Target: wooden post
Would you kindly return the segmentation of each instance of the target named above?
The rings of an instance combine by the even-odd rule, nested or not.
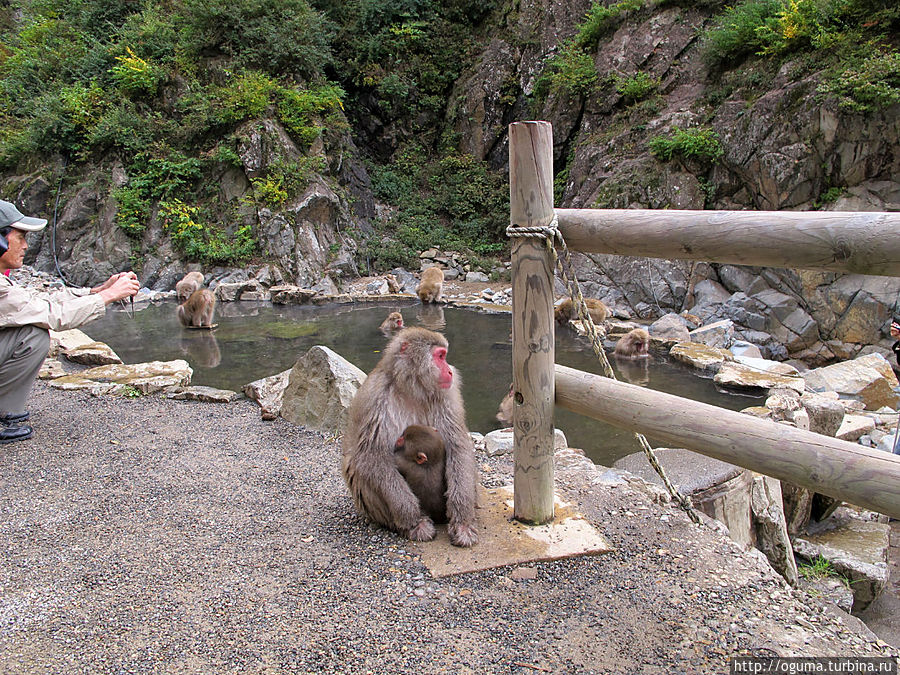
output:
[[[553,520],[553,477],[554,433],[553,423],[555,340],[553,314],[554,297],[552,259],[543,238],[514,237],[511,243],[512,303],[514,467],[514,518],[530,524],[542,524]],[[552,126],[547,121],[515,122],[509,126],[510,217],[512,226],[541,227],[550,224],[553,218]]]
[[[557,365],[555,369],[557,404],[571,411],[627,429],[640,431],[650,437],[674,447],[684,448],[776,478],[787,481],[844,501],[900,519],[900,458],[890,453],[706,404]]]

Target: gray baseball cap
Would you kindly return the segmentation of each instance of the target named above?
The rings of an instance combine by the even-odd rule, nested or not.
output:
[[[48,222],[46,219],[27,217],[19,211],[13,203],[0,200],[0,229],[10,227],[25,231],[38,231],[44,228]]]

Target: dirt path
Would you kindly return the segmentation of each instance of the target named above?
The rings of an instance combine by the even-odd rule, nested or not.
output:
[[[433,579],[404,539],[366,525],[355,515],[339,475],[337,441],[278,420],[264,423],[252,401],[218,404],[172,401],[159,396],[124,399],[56,391],[39,382],[30,402],[35,432],[33,439],[0,448],[0,673],[361,673],[727,673],[730,659],[738,655],[898,655],[854,620],[844,621],[816,600],[789,588],[763,563],[711,529],[694,526],[678,511],[654,503],[627,485],[608,486],[597,468],[557,468],[559,491],[580,508],[617,550],[612,554]],[[509,483],[509,461],[478,457],[484,484]]]

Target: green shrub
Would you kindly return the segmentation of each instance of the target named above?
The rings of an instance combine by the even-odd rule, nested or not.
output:
[[[547,70],[541,75],[535,85],[534,95],[540,99],[544,99],[550,92],[558,93],[565,92],[578,96],[587,96],[595,90],[599,79],[592,56],[578,48],[570,42],[565,44],[559,54],[554,57],[549,61]]]
[[[139,238],[146,229],[146,225],[150,217],[150,202],[144,195],[144,190],[134,185],[127,185],[113,190],[113,197],[117,205],[116,218],[116,224],[131,238]]]
[[[250,257],[256,251],[256,242],[249,226],[240,226],[231,237],[215,226],[201,224],[200,209],[186,204],[179,199],[159,203],[159,215],[163,224],[163,228],[169,235],[175,245],[189,257],[213,265],[225,265],[238,263]]]
[[[211,161],[229,165],[236,167],[242,167],[243,163],[239,154],[226,142],[222,142],[217,144],[210,155]],[[233,139],[229,142],[233,143]]]
[[[156,199],[161,199],[171,195],[184,193],[188,190],[200,179],[202,164],[200,160],[186,155],[179,151],[169,150],[162,150],[159,156],[146,155],[139,157],[132,168],[139,172],[141,181],[145,185],[150,196]]]
[[[726,7],[724,13],[716,19],[711,28],[705,33],[703,55],[708,62],[714,64],[727,64],[749,54],[757,52],[765,46],[760,40],[758,30],[775,19],[782,6],[782,0],[746,0],[738,4]]]
[[[264,175],[252,179],[253,195],[257,201],[276,207],[283,205],[288,199],[296,196],[301,190],[307,186],[315,173],[321,173],[325,171],[324,162],[320,156],[304,157],[292,162],[274,162],[267,167]]]
[[[262,117],[271,103],[274,94],[279,88],[278,83],[271,77],[263,73],[255,71],[245,71],[232,78],[226,86],[211,92],[216,99],[221,109],[222,120],[227,123],[234,123]]]
[[[863,60],[859,66],[845,69],[832,79],[819,87],[820,92],[836,97],[841,107],[858,112],[869,112],[885,108],[900,102],[900,52],[894,51],[887,53],[880,53]]]
[[[325,127],[333,129],[342,129],[347,126],[342,114],[344,91],[332,82],[306,89],[294,88],[295,89],[279,88],[277,92],[277,107],[279,119],[285,127],[300,143],[302,147],[308,147],[322,132]]]
[[[485,163],[473,156],[457,153],[448,154],[435,160],[430,159],[423,147],[411,146],[398,153],[391,165],[370,167],[370,173],[375,197],[396,207],[396,211],[360,248],[360,261],[379,270],[415,263],[419,251],[433,246],[448,250],[466,250],[485,255],[498,255],[505,247],[505,229],[508,222],[508,185],[503,176],[489,171]],[[393,237],[389,236],[389,227],[394,229]]]
[[[90,145],[96,149],[117,148],[121,150],[128,156],[140,155],[145,152],[152,143],[155,135],[155,127],[150,120],[139,112],[133,102],[129,100],[122,100],[105,109],[91,131],[89,139]]]
[[[127,95],[135,97],[151,97],[155,95],[164,77],[164,71],[158,67],[137,56],[130,47],[126,47],[126,54],[115,57],[117,64],[109,70],[112,78]]]
[[[726,8],[704,35],[704,57],[710,64],[731,67],[735,60],[750,54],[777,56],[799,51],[818,52],[818,61],[826,61],[830,58],[842,59],[870,39],[875,44],[890,40],[900,21],[900,7],[883,0],[746,0]]]
[[[660,84],[660,80],[652,77],[646,73],[639,72],[630,77],[619,79],[616,89],[619,94],[625,99],[630,102],[636,102],[644,99],[657,92]]]
[[[682,129],[674,127],[671,136],[658,136],[650,140],[648,144],[652,154],[660,160],[669,161],[676,157],[698,160],[702,162],[715,162],[724,154],[718,135],[709,128],[698,128]]]
[[[312,9],[306,0],[183,0],[183,10],[178,18],[184,47],[193,55],[221,54],[231,58],[236,68],[256,69],[272,75],[294,74],[307,78],[318,76],[331,61],[330,43],[334,29],[333,25]]]
[[[624,0],[608,6],[599,1],[595,0],[582,22],[578,27],[574,40],[575,47],[585,51],[593,51],[603,36],[614,27],[625,12],[641,9],[644,4],[643,0]]]

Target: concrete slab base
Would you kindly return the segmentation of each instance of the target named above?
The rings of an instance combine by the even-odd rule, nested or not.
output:
[[[586,555],[597,555],[614,550],[600,533],[569,504],[563,502],[555,496],[555,519],[551,524],[540,526],[527,526],[513,519],[513,486],[489,489],[479,487],[477,516],[479,543],[470,549],[450,545],[445,526],[438,526],[436,538],[430,542],[410,544],[435,578],[511,565]]]

